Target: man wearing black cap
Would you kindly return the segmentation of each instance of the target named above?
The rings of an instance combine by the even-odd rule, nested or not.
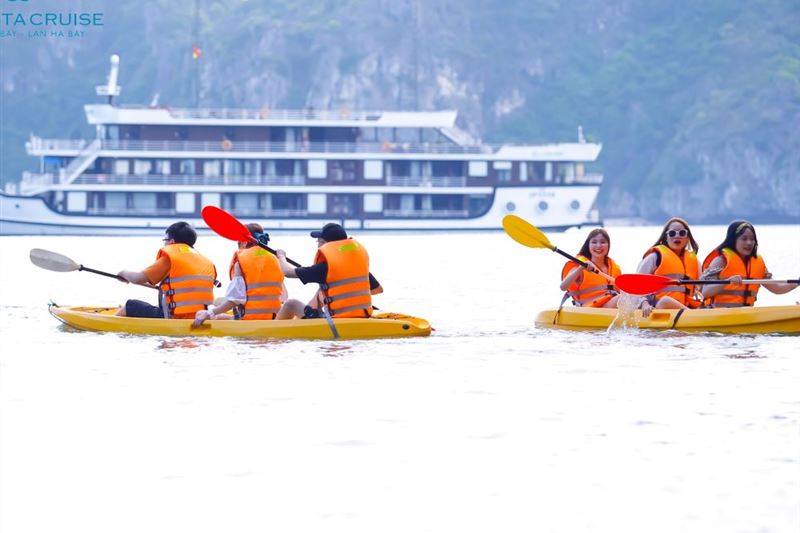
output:
[[[318,249],[313,266],[296,268],[287,263],[285,251],[281,250],[275,251],[285,277],[299,278],[303,283],[320,283],[320,289],[314,299],[306,309],[306,317],[318,317],[321,305],[326,306],[332,316],[339,318],[346,317],[368,317],[372,315],[371,295],[383,293],[383,288],[369,271],[369,259],[366,249],[357,241],[349,237],[341,225],[334,223],[328,223],[320,230],[311,232],[311,236],[317,239]]]

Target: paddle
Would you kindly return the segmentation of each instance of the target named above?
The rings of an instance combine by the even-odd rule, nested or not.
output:
[[[262,248],[275,255],[275,250],[262,243],[252,236],[248,228],[232,215],[218,207],[214,206],[207,206],[202,209],[202,217],[208,226],[219,235],[227,239],[239,242],[250,242],[256,244]],[[301,267],[300,264],[286,257],[287,262],[296,267]]]
[[[104,276],[117,279],[121,281],[128,281],[118,275],[90,268],[80,264],[65,256],[51,251],[35,248],[30,251],[29,257],[32,263],[37,266],[44,269],[57,272],[85,271]],[[151,288],[156,289],[158,288],[150,285],[142,285]]]
[[[505,232],[515,241],[525,246],[532,248],[546,248],[563,256],[584,268],[589,269],[589,264],[561,250],[551,243],[549,239],[537,228],[533,225],[525,220],[513,214],[509,214],[504,217],[502,222]],[[613,284],[614,278],[600,271],[595,272]]]
[[[633,274],[622,274],[616,278],[616,286],[621,290],[627,293],[637,295],[644,295],[653,293],[670,286],[677,285],[708,285],[731,284],[726,280],[677,280],[663,276],[647,274],[631,273]],[[793,283],[800,284],[800,279],[781,280],[767,279],[743,279],[741,285],[760,285],[774,283]]]

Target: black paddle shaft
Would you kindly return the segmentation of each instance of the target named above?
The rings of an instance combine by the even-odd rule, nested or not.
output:
[[[79,265],[79,271],[85,271],[101,275],[108,277],[117,279],[121,281],[128,281],[120,276],[106,272],[97,270],[83,266],[84,265]]]
[[[256,244],[269,252],[274,255],[276,255],[276,251],[273,249],[264,244],[259,241],[255,240]],[[296,267],[303,267],[300,264],[287,257],[286,256],[286,261],[290,264]]]
[[[690,285],[727,285],[731,283],[728,280],[712,279],[710,280],[672,280],[669,282],[664,282],[669,284]],[[785,280],[774,280],[773,283],[789,283],[800,284],[800,279],[789,279]],[[743,278],[741,285],[746,285],[748,280]]]
[[[563,251],[557,247],[553,247],[553,251],[557,253],[578,264],[585,269],[589,269],[589,264]]]

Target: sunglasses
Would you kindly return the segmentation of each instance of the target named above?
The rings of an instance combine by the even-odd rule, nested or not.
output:
[[[688,231],[684,229],[680,229],[682,230],[670,230],[666,232],[666,235],[671,238],[677,236],[681,237],[685,237],[688,235]]]

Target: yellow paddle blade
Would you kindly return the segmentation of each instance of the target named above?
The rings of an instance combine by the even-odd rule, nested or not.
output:
[[[551,250],[557,249],[542,232],[532,224],[521,218],[513,214],[509,214],[504,217],[502,222],[505,232],[515,241],[525,246],[533,248],[547,248]]]

